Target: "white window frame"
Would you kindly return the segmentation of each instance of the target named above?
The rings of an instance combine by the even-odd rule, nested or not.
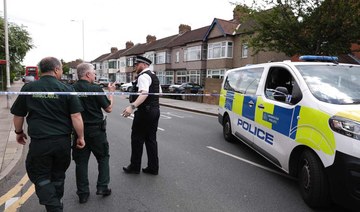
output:
[[[121,58],[120,59],[120,68],[122,68],[126,67],[126,59],[127,58],[123,57]]]
[[[156,64],[165,64],[166,60],[166,52],[158,52],[157,54],[156,52],[156,57],[155,61],[156,59]]]
[[[153,52],[148,52],[144,54],[144,58],[145,57],[152,61],[152,63],[154,63],[155,55],[155,53]]]
[[[205,77],[210,78],[214,78],[223,79],[224,77],[224,75],[226,71],[225,69],[208,69],[207,72],[207,76]]]
[[[130,57],[127,57],[126,59],[127,67],[133,67],[134,63],[134,56]]]
[[[213,43],[209,43],[208,46],[208,59],[213,59],[228,58],[232,58],[233,56],[233,42],[231,41],[223,41],[221,42]]]
[[[186,61],[194,61],[201,60],[201,46],[194,46],[192,47],[188,47],[186,50]]]
[[[185,70],[178,70],[180,71],[176,71],[176,82],[174,83],[179,84],[187,82],[187,71]]]
[[[156,74],[159,80],[160,85],[166,84],[165,83],[165,77],[166,79],[165,71],[157,71]]]
[[[169,84],[174,84],[174,71],[165,71],[165,82],[163,83],[168,84],[171,85]]]
[[[247,58],[248,56],[248,45],[249,44],[245,43],[243,44],[242,45],[242,52],[241,57],[243,58]]]
[[[114,67],[111,67],[111,69],[116,69],[117,67],[116,68],[117,63],[116,60],[112,59],[108,61],[108,65],[110,69],[110,65]]]
[[[200,84],[200,80],[201,72],[200,70],[189,70],[188,73],[188,81],[191,82],[195,83]]]
[[[175,55],[176,55],[175,59],[176,57],[175,62],[178,63],[179,63],[180,57],[180,53],[178,50]]]

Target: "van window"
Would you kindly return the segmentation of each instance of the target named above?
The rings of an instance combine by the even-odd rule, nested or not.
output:
[[[251,69],[243,69],[230,72],[227,77],[224,83],[224,89],[227,90],[233,91],[244,94],[248,94],[252,95],[256,93],[261,76],[263,72],[264,68],[253,68]]]
[[[302,75],[312,94],[319,100],[325,102],[336,104],[360,104],[360,66],[344,65],[299,65],[295,67],[297,67]]]
[[[301,100],[302,96],[301,92],[298,85],[291,74],[287,69],[280,67],[271,67],[269,71],[268,76],[266,81],[265,92],[265,96],[270,99],[279,101],[292,104],[295,104]]]

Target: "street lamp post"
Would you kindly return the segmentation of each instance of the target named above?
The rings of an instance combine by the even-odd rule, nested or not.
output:
[[[82,26],[82,60],[85,61],[85,44],[84,29],[84,21],[82,18],[81,22]],[[72,22],[76,22],[76,20],[71,20]]]
[[[82,46],[83,60],[85,63],[85,54],[84,56],[85,52],[85,47],[84,40],[85,42],[84,35],[84,20],[82,20]]]
[[[4,25],[5,47],[6,67],[7,85],[7,92],[9,92],[11,87],[10,80],[10,67],[9,50],[8,34],[8,30],[7,13],[7,7],[6,0],[4,0]],[[10,108],[11,103],[10,102],[10,96],[11,95],[7,94],[7,108]]]

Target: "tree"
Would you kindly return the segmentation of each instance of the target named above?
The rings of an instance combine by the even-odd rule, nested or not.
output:
[[[62,58],[61,60],[63,72],[63,74],[67,75],[69,72],[70,68],[68,63],[66,63]]]
[[[264,0],[258,3],[260,1],[254,1],[251,7],[249,18],[256,21],[252,29],[253,34],[249,42],[250,46],[253,47],[256,54],[260,51],[275,51],[282,52],[289,56],[300,54],[333,55],[337,55],[350,53],[351,44],[356,43],[360,44],[360,1],[356,0]],[[244,7],[244,5],[239,5],[236,7]]]
[[[24,68],[21,63],[29,50],[33,48],[32,39],[27,31],[26,31],[24,26],[19,26],[14,23],[8,23],[8,30],[9,52],[10,66],[11,82],[17,73],[23,72]],[[0,59],[5,59],[5,46],[4,25],[4,19],[0,17]]]

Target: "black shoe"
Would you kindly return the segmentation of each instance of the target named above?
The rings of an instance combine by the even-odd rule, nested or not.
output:
[[[82,204],[86,203],[88,201],[89,195],[90,194],[81,194],[83,195],[79,195],[79,203]]]
[[[123,167],[124,172],[130,174],[139,174],[140,172],[140,170],[136,170],[131,167],[131,165],[130,165],[126,167]]]
[[[107,188],[106,189],[98,190],[97,189],[96,195],[108,196],[111,195],[111,189]]]
[[[143,173],[154,175],[158,175],[158,171],[157,170],[153,170],[148,167],[142,169]]]

